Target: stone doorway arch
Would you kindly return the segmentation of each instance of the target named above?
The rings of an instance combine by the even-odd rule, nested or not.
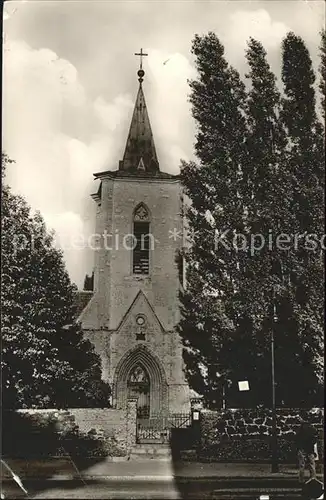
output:
[[[145,344],[129,350],[120,360],[115,371],[113,382],[113,403],[116,408],[125,408],[126,406],[129,393],[128,380],[130,383],[130,377],[134,369],[141,365],[149,379],[149,384],[150,391],[149,398],[150,416],[159,415],[166,415],[168,411],[168,395],[166,378],[163,366],[157,356],[148,349]]]
[[[137,399],[137,418],[149,418],[150,412],[150,380],[146,370],[141,364],[138,364],[134,367],[133,367],[128,376],[127,384],[128,392],[128,399]]]

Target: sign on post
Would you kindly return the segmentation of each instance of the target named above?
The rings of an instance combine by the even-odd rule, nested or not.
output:
[[[251,390],[249,388],[249,382],[247,381],[239,381],[238,383],[239,391],[247,391]]]

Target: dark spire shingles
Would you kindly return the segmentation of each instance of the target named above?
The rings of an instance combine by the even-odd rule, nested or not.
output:
[[[156,173],[160,171],[152,132],[143,91],[141,84],[140,84],[133,113],[125,150],[123,159],[119,165],[119,170],[132,172],[136,172],[140,163],[143,164],[143,171]]]

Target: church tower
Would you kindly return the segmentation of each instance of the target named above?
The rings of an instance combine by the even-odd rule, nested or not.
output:
[[[112,390],[112,403],[115,408],[125,407],[128,397],[136,397],[138,415],[142,417],[171,413],[186,412],[190,411],[189,389],[183,373],[182,346],[176,328],[179,318],[179,291],[180,287],[177,257],[182,241],[181,190],[179,176],[161,172],[156,151],[143,89],[144,72],[141,64],[138,72],[139,87],[123,158],[119,163],[117,170],[109,170],[94,174],[95,179],[101,180],[99,190],[92,197],[97,206],[95,233],[97,237],[95,255],[94,290],[88,303],[79,317],[85,335],[93,344],[102,361],[102,378],[110,383]]]

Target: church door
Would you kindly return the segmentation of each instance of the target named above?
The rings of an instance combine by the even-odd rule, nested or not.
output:
[[[129,375],[127,384],[128,388],[128,398],[137,398],[137,417],[140,418],[145,419],[149,418],[150,412],[150,384],[149,377],[146,371],[142,366],[138,364],[131,371]]]

